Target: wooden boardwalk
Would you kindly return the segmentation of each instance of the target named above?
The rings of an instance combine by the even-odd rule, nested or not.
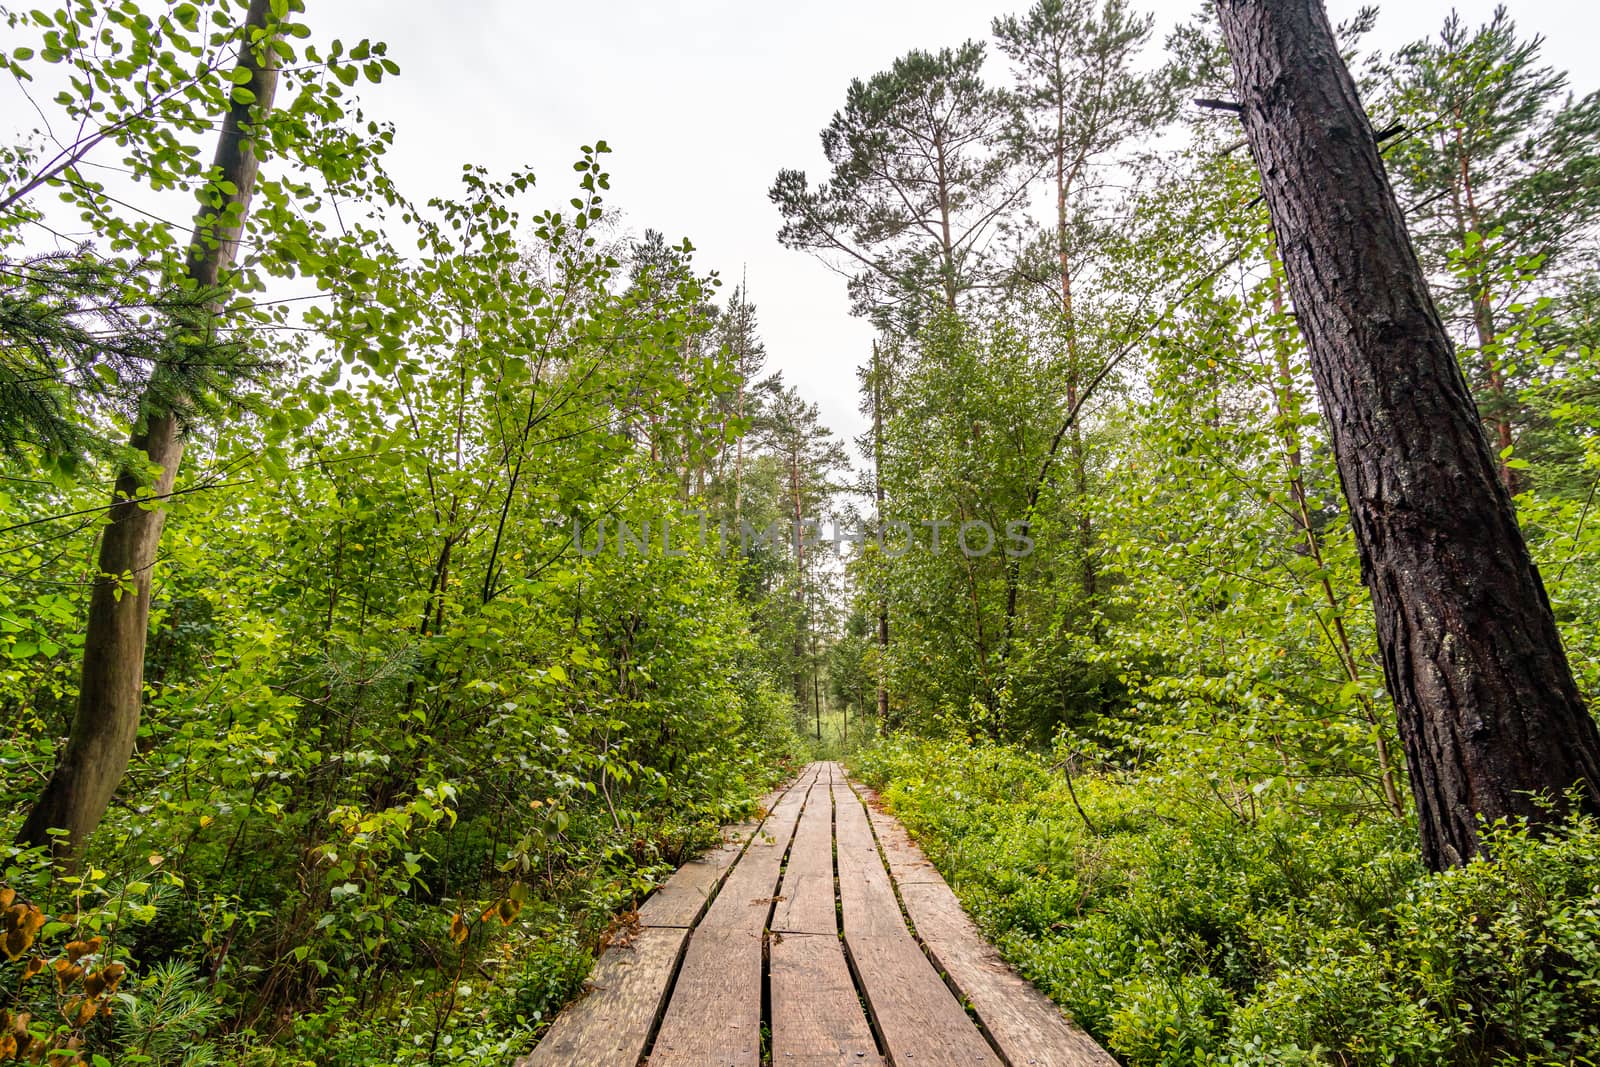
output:
[[[605,950],[595,966],[588,993],[560,1014],[541,1044],[516,1067],[723,1067],[870,1065],[901,1067],[1115,1067],[1115,1061],[1000,959],[967,918],[952,892],[894,819],[880,810],[870,792],[851,785],[838,763],[816,763],[765,802],[763,820],[725,829],[723,846],[683,867],[639,909],[639,926]]]

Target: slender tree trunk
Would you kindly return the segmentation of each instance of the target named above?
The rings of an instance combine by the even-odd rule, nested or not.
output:
[[[799,445],[797,443],[790,457],[790,472],[794,546],[796,554],[796,579],[795,598],[797,613],[797,628],[794,640],[794,668],[793,685],[798,705],[802,710],[806,700],[804,666],[810,622],[806,597],[806,563],[803,527],[803,508]]]
[[[1324,630],[1348,680],[1359,688],[1358,702],[1371,732],[1385,804],[1395,817],[1402,817],[1405,811],[1389,744],[1378,709],[1367,694],[1366,684],[1344,621],[1345,603],[1336,595],[1322,551],[1320,538],[1313,525],[1304,478],[1302,444],[1295,420],[1301,409],[1296,392],[1288,342],[1283,329],[1274,327],[1271,340],[1274,362],[1276,415],[1281,426],[1280,445],[1283,453],[1290,497],[1294,505],[1293,523],[1301,538],[1300,553],[1313,561],[1320,576],[1319,584],[1331,621]],[[1273,311],[1281,318],[1287,309],[1282,284],[1282,264],[1274,249],[1269,249]]]
[[[1056,152],[1056,220],[1061,299],[1067,354],[1067,401],[1069,411],[1078,408],[1081,378],[1074,313],[1072,272],[1067,240],[1069,193],[1079,171],[1077,163],[1068,168],[1065,128],[1066,116],[1064,102],[1058,102]],[[1081,430],[1075,419],[1069,442],[1075,491],[1080,512],[1077,521],[1081,554],[1081,584],[1086,597],[1093,601],[1099,587],[1093,555],[1093,524],[1083,503],[1087,497],[1087,465]],[[1014,596],[1015,589],[1008,589],[1008,596]]]
[[[736,357],[738,379],[736,409],[738,419],[743,422],[745,414],[746,394],[752,370],[750,366],[748,348],[749,319],[745,311],[747,300],[747,275],[742,279],[739,295],[740,299]],[[742,521],[742,475],[744,460],[744,440],[745,434],[742,430],[735,442],[734,489],[734,524],[737,529]]]
[[[744,461],[744,434],[742,431],[735,442],[734,487],[734,523],[736,530],[742,521],[742,476]],[[745,408],[746,380],[741,373],[737,393],[737,415],[740,421],[744,419]]]
[[[1245,132],[1260,170],[1292,297],[1308,347],[1375,612],[1388,687],[1394,699],[1417,804],[1424,860],[1435,870],[1463,862],[1482,849],[1475,820],[1518,816],[1546,825],[1553,817],[1539,802],[1575,787],[1586,810],[1600,810],[1600,736],[1577,691],[1540,577],[1529,555],[1450,341],[1437,313],[1381,161],[1378,146],[1319,0],[1218,0],[1218,14],[1237,76]]]
[[[812,665],[812,693],[816,723],[816,735],[819,742],[822,736],[821,721],[820,686],[815,661]]]
[[[71,864],[103,816],[131,758],[140,719],[153,570],[165,515],[164,504],[141,503],[172,493],[185,445],[174,410],[153,410],[147,393],[141,414],[142,424],[131,437],[130,449],[143,454],[158,474],[148,486],[134,466],[119,470],[98,556],[98,574],[91,592],[78,705],[66,744],[41,795],[19,831],[17,842],[28,846],[50,845],[58,859]],[[258,163],[249,133],[253,109],[259,117],[271,109],[278,76],[269,47],[261,49],[265,67],[250,46],[250,32],[268,29],[270,0],[252,0],[242,29],[240,68],[250,75],[244,84],[254,95],[254,105],[232,104],[224,120],[214,159],[217,182],[207,186],[198,217],[189,252],[188,276],[203,289],[214,289],[234,261],[255,182]],[[50,829],[67,830],[66,836],[52,836]]]
[[[1493,431],[1499,456],[1499,473],[1510,494],[1514,497],[1520,490],[1517,473],[1508,463],[1514,440],[1504,375],[1492,349],[1496,332],[1487,270],[1481,258],[1470,273],[1470,297],[1473,313],[1473,322],[1486,374],[1488,389],[1495,405],[1486,421]],[[1461,248],[1464,254],[1471,253],[1467,241],[1468,232],[1485,238],[1467,154],[1459,126],[1454,135],[1460,184],[1460,202],[1456,205]],[[1483,255],[1481,244],[1477,255]]]
[[[1070,261],[1067,244],[1068,200],[1068,183],[1066,163],[1065,103],[1064,98],[1057,101],[1057,130],[1055,160],[1058,259],[1061,288],[1063,316],[1070,322],[1073,312]]]
[[[886,497],[883,482],[883,391],[881,349],[875,341],[873,348],[872,390],[874,490],[880,540],[885,535],[884,514]],[[877,677],[877,707],[880,730],[887,721],[889,706],[889,697],[886,681],[887,659],[889,640],[889,614],[886,575],[880,575],[877,623],[877,639],[879,654]],[[887,566],[880,557],[880,565]]]
[[[947,174],[945,153],[942,143],[936,139],[935,146],[938,155],[936,180],[938,184],[937,196],[940,215],[941,239],[941,262],[946,309],[953,313],[957,310],[957,277],[951,219],[951,193]]]

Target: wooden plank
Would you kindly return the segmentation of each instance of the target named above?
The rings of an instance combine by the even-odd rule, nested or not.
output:
[[[896,1066],[918,1065],[1000,1067],[1002,1063],[911,937],[875,935],[846,940],[851,966],[858,978],[874,1024],[887,1055]]]
[[[704,855],[685,864],[647,899],[638,911],[639,922],[644,926],[689,928],[698,921],[717,888],[744,850],[744,840],[726,841]]]
[[[658,1034],[650,1051],[650,1067],[759,1067],[762,995],[762,936],[760,931],[708,931],[700,928],[693,935]]]
[[[837,780],[833,785],[834,811],[839,897],[842,914],[842,927],[845,935],[867,936],[879,933],[892,934],[906,930],[889,875],[880,858],[864,811],[846,783]]]
[[[819,768],[813,764],[779,803],[745,851],[693,933],[650,1056],[652,1067],[687,1065],[698,1067],[759,1067],[764,934],[778,884],[781,861]]]
[[[725,880],[722,889],[696,930],[752,930],[758,933],[765,928],[777,891],[781,864],[803,807],[819,772],[818,765],[812,764],[801,776],[794,787],[785,794],[747,847],[743,856]]]
[[[533,1052],[517,1062],[517,1067],[567,1067],[579,1063],[601,1067],[636,1067],[648,1045],[651,1033],[665,1012],[669,991],[689,938],[689,927],[698,919],[710,894],[734,864],[768,812],[788,790],[779,790],[764,800],[756,820],[724,828],[722,845],[678,871],[639,911],[641,927],[629,940],[609,947],[598,960],[585,995],[566,1007]]]
[[[772,1064],[776,1067],[841,1067],[848,1064],[874,1067],[883,1063],[848,968],[843,948],[836,934],[775,934],[771,936],[769,975],[771,998]]]
[[[1116,1061],[1090,1037],[1066,1019],[1057,1006],[1013,970],[983,938],[947,884],[941,882],[901,885],[901,895],[921,943],[976,1013],[993,1041],[1014,1067],[1115,1067]]]
[[[838,919],[834,891],[832,804],[831,794],[832,768],[826,766],[820,769],[797,828],[771,925],[774,932],[836,935]]]
[[[876,850],[865,809],[847,785],[835,784],[834,794],[840,901],[847,952],[885,1051],[896,1067],[911,1065],[987,1065],[999,1067],[1001,1062],[911,935],[904,922],[889,877]]]
[[[516,1067],[568,1067],[580,1063],[594,1067],[637,1067],[654,1024],[663,1011],[669,985],[689,931],[681,928],[653,928],[641,930],[627,944],[610,946],[600,957],[590,983],[589,992],[563,1010],[535,1050],[517,1062]]]

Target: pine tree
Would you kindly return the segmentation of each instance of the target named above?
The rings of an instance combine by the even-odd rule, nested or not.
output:
[[[1480,820],[1519,818],[1549,824],[1573,790],[1584,810],[1600,810],[1600,737],[1577,689],[1538,570],[1532,562],[1449,339],[1434,306],[1368,121],[1320,0],[1221,0],[1217,10],[1233,61],[1245,131],[1263,182],[1286,277],[1325,411],[1367,585],[1372,595],[1388,687],[1395,702],[1416,804],[1424,859],[1434,869],[1463,863],[1481,851]]]
[[[1001,140],[1008,112],[1006,95],[983,81],[984,46],[971,40],[958,48],[911,52],[896,60],[889,70],[850,84],[845,105],[822,132],[822,147],[832,169],[827,181],[812,187],[803,171],[782,170],[768,194],[786,219],[778,237],[786,246],[816,252],[850,275],[854,309],[894,333],[910,333],[939,309],[956,310],[965,297],[988,282],[987,244],[1000,220],[1021,204],[1026,186],[1016,178]]]
[[[818,405],[805,401],[796,389],[786,386],[775,393],[762,416],[759,432],[764,447],[780,464],[784,523],[794,557],[793,601],[798,622],[794,637],[792,683],[797,702],[802,707],[814,694],[807,667],[814,673],[816,663],[812,644],[816,637],[815,617],[820,613],[819,581],[820,559],[808,543],[808,523],[820,520],[819,510],[831,497],[850,462],[843,445],[822,422]]]
[[[1592,262],[1596,222],[1600,220],[1600,92],[1577,100],[1568,92],[1566,75],[1540,63],[1542,39],[1520,37],[1504,6],[1474,32],[1453,12],[1436,39],[1418,41],[1399,51],[1383,70],[1396,123],[1406,128],[1387,155],[1407,206],[1407,219],[1432,284],[1457,339],[1475,348],[1468,362],[1483,416],[1501,457],[1500,476],[1514,495],[1522,485],[1509,459],[1526,413],[1517,393],[1528,372],[1495,343],[1519,304],[1529,301],[1533,285],[1559,274],[1570,265]]]

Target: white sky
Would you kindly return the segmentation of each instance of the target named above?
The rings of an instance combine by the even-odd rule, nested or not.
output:
[[[730,288],[746,270],[772,367],[819,404],[829,425],[846,438],[860,432],[853,370],[869,353],[871,329],[849,316],[843,279],[807,254],[785,250],[775,238],[780,219],[765,194],[780,167],[803,167],[814,180],[826,175],[817,136],[842,100],[849,78],[874,74],[912,47],[934,48],[986,36],[994,15],[1023,11],[1031,0],[813,0],[808,5],[734,0],[602,0],[556,3],[521,0],[457,0],[449,5],[410,0],[309,0],[307,19],[319,38],[386,40],[403,74],[378,86],[359,83],[367,114],[396,122],[398,136],[387,166],[412,199],[455,193],[462,162],[481,163],[497,174],[531,164],[541,176],[537,207],[562,205],[571,194],[577,146],[604,138],[613,149],[611,207],[622,209],[632,230],[650,226],[695,243],[700,267],[719,271]],[[1509,6],[1522,31],[1546,35],[1545,62],[1573,72],[1573,88],[1585,93],[1600,84],[1591,53],[1600,41],[1600,8],[1591,0],[1515,0]],[[1452,5],[1438,0],[1388,0],[1367,46],[1384,50],[1436,32]],[[1157,13],[1157,41],[1199,7],[1198,0],[1134,0],[1134,7]],[[1462,0],[1454,5],[1474,25],[1489,17],[1492,0]],[[1355,13],[1356,0],[1328,0],[1335,22]],[[30,123],[33,116],[12,114],[6,125]],[[993,77],[1006,76],[1001,59],[992,58]]]

